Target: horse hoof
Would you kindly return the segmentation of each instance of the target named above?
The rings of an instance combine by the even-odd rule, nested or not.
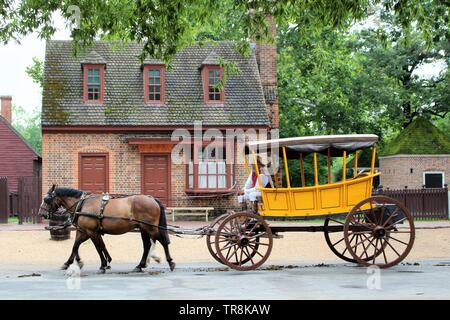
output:
[[[132,272],[137,273],[143,272],[142,268],[140,267],[135,267],[132,271]]]
[[[61,268],[61,270],[67,270],[69,268],[69,264],[65,263],[64,263]]]
[[[108,269],[111,269],[111,267],[112,266],[108,265],[107,264],[106,269],[110,270]]]
[[[96,273],[99,274],[105,274],[106,270],[104,268],[100,268],[98,272]]]
[[[169,262],[170,270],[172,271],[172,273],[175,268],[176,264],[172,262],[170,264]]]
[[[80,260],[79,262],[78,260],[78,265],[81,270],[84,266],[84,263]]]

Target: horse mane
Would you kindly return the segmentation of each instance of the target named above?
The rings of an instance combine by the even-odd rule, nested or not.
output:
[[[79,198],[82,196],[83,192],[77,189],[62,187],[60,188],[56,188],[55,191],[56,195],[62,197],[68,197]]]

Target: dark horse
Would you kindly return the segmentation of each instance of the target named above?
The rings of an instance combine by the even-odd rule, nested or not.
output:
[[[102,195],[96,194],[85,196],[81,190],[67,188],[56,188],[54,184],[48,191],[44,198],[39,211],[39,215],[48,217],[55,213],[61,207],[71,214],[72,220],[77,229],[76,237],[70,257],[61,268],[66,269],[76,260],[81,268],[82,263],[78,253],[80,245],[88,239],[92,240],[100,257],[101,263],[100,272],[104,273],[108,269],[111,258],[102,239],[102,234],[109,234],[118,235],[126,233],[138,228],[141,234],[144,249],[142,259],[133,271],[142,271],[147,265],[149,255],[159,263],[159,259],[153,253],[155,242],[159,241],[163,246],[167,261],[172,272],[175,266],[170,255],[168,246],[170,242],[167,230],[166,216],[163,205],[155,198],[143,195],[135,195],[118,198],[112,198],[104,208],[102,220],[97,217],[102,200]]]

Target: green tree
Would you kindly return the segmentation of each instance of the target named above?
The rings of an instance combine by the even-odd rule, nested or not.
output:
[[[33,63],[29,66],[26,69],[26,73],[32,78],[33,82],[39,85],[42,91],[43,86],[44,74],[44,62],[42,61],[37,57],[33,57],[32,59]]]
[[[354,44],[356,52],[360,53],[365,74],[377,73],[396,81],[398,85],[393,85],[393,94],[399,97],[400,103],[395,105],[391,105],[391,117],[398,119],[405,128],[416,116],[439,117],[444,118],[450,108],[449,90],[450,84],[450,75],[448,69],[448,65],[450,61],[449,43],[450,37],[449,28],[442,28],[430,44],[426,42],[423,34],[414,29],[403,29],[397,18],[387,11],[380,14],[381,27],[365,30],[360,32]],[[428,66],[440,61],[444,69],[436,76],[428,77],[420,76],[419,67]]]
[[[140,0],[136,1],[114,0],[107,1],[101,0],[24,0],[20,2],[12,0],[0,0],[0,41],[19,40],[23,36],[36,31],[41,38],[49,39],[56,31],[52,18],[53,13],[60,12],[68,23],[73,23],[72,36],[78,49],[88,46],[97,38],[103,36],[126,40],[134,40],[144,43],[143,57],[148,54],[153,57],[167,59],[182,47],[193,42],[201,29],[206,25],[216,25],[227,20],[221,20],[222,0]],[[444,21],[448,24],[448,9],[443,0],[318,0],[314,1],[298,0],[230,0],[227,9],[235,17],[236,23],[227,26],[231,33],[241,35],[243,43],[248,38],[257,40],[266,39],[268,34],[265,18],[269,13],[275,17],[279,25],[287,25],[294,21],[300,22],[302,26],[311,30],[325,26],[336,28],[346,26],[350,21],[364,19],[376,5],[382,5],[393,10],[404,27],[415,22],[431,40],[437,28],[435,24]]]
[[[13,107],[13,114],[14,116],[12,125],[33,148],[38,154],[41,154],[42,150],[41,120],[41,114],[38,108],[33,109],[31,112],[23,109],[22,107],[15,105]]]

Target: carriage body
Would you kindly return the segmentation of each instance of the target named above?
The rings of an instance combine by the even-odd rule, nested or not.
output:
[[[257,211],[261,216],[284,217],[304,217],[347,213],[360,201],[371,196],[374,177],[380,175],[375,170],[375,161],[376,149],[375,144],[378,140],[377,135],[334,135],[332,136],[302,137],[253,142],[248,144],[247,152],[250,160],[245,162],[247,171],[250,171],[247,163],[254,161],[259,154],[272,153],[281,153],[282,163],[284,163],[284,172],[280,171],[281,166],[278,166],[275,158],[272,154],[267,157],[271,162],[274,176],[285,174],[286,186],[280,186],[279,183],[272,188],[258,188],[261,192],[261,202]],[[360,152],[368,148],[372,148],[372,158],[370,171],[363,174],[358,174],[358,157]],[[288,159],[298,160],[301,170],[302,186],[292,186],[289,172]],[[304,158],[309,155],[314,159],[314,186],[305,186],[304,169]],[[343,170],[342,181],[331,182],[331,160],[336,157],[342,157],[343,161],[342,166]],[[319,154],[327,157],[328,169],[328,178],[326,184],[319,184],[318,169],[318,159]],[[346,161],[351,154],[353,155],[354,167],[354,177],[346,178]],[[256,167],[258,176],[261,168]]]
[[[340,182],[317,186],[285,188],[260,188],[262,202],[259,207],[258,212],[261,216],[280,217],[301,217],[326,215],[347,213],[352,209],[355,204],[362,200],[371,196],[373,180],[379,173],[375,173],[370,175]]]

